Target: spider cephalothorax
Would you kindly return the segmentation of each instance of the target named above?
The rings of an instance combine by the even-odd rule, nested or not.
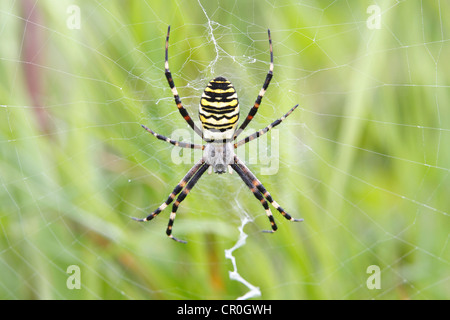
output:
[[[180,113],[189,125],[207,144],[201,145],[176,141],[160,135],[143,125],[142,127],[159,139],[179,147],[203,150],[203,156],[189,171],[174,189],[165,202],[145,218],[134,220],[141,221],[149,221],[155,217],[171,203],[178,196],[173,205],[166,234],[174,240],[185,243],[185,241],[179,240],[172,235],[172,229],[178,207],[203,174],[209,169],[219,174],[225,173],[229,169],[230,173],[234,170],[240,177],[260,202],[264,208],[271,224],[272,229],[265,232],[275,232],[277,228],[272,214],[269,208],[267,201],[272,205],[287,219],[291,221],[302,221],[302,219],[294,219],[272,199],[270,194],[256,177],[236,155],[234,149],[241,145],[253,140],[264,134],[279,124],[296,109],[297,105],[292,108],[283,116],[265,128],[237,142],[233,142],[246,127],[256,114],[262,99],[268,87],[273,75],[273,57],[272,44],[269,29],[268,31],[270,54],[270,66],[264,84],[246,118],[237,130],[239,115],[239,103],[236,91],[231,82],[223,77],[216,77],[209,82],[200,99],[199,114],[202,129],[197,127],[182,104],[169,69],[168,56],[168,45],[170,30],[169,26],[166,39],[165,52],[165,74]]]
[[[234,164],[234,158],[235,154],[233,145],[229,142],[221,143],[212,143],[214,142],[205,144],[203,156],[205,164],[209,165],[213,169],[215,173],[225,173],[229,165]]]

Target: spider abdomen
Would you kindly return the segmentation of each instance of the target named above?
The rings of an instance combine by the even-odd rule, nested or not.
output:
[[[223,77],[217,77],[209,82],[202,95],[199,108],[199,117],[201,121],[203,132],[203,138],[208,141],[223,140],[227,140],[232,138],[239,119],[239,103],[235,89],[231,82]]]

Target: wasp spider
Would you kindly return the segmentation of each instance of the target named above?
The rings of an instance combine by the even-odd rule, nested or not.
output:
[[[264,232],[275,232],[277,228],[272,214],[269,208],[267,201],[273,206],[287,219],[291,221],[300,221],[304,219],[294,219],[276,202],[258,179],[236,155],[234,149],[259,137],[278,125],[296,109],[298,105],[296,105],[283,116],[275,121],[265,128],[254,133],[239,141],[235,142],[240,133],[244,130],[256,114],[273,75],[273,55],[270,29],[268,33],[270,54],[270,67],[264,83],[253,106],[242,124],[237,128],[239,116],[239,103],[236,91],[232,83],[223,77],[217,77],[210,81],[204,91],[200,100],[199,113],[201,124],[201,129],[195,124],[182,104],[169,69],[168,56],[168,48],[170,29],[169,25],[165,45],[165,75],[172,92],[179,111],[189,125],[207,144],[201,145],[176,141],[161,135],[142,125],[144,129],[159,139],[179,147],[203,150],[203,156],[189,171],[174,189],[166,201],[144,219],[133,218],[138,221],[148,221],[154,218],[170,204],[174,201],[166,233],[172,239],[179,242],[187,243],[172,236],[172,230],[177,210],[180,204],[186,197],[203,174],[208,170],[220,174],[232,169],[236,172],[260,202],[265,210],[271,225],[271,229]]]

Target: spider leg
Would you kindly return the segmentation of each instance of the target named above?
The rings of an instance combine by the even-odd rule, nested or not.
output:
[[[264,232],[274,232],[277,230],[277,226],[274,220],[274,218],[266,201],[258,189],[252,183],[240,167],[236,164],[231,164],[231,166],[237,173],[252,192],[256,198],[260,201],[263,206],[265,210],[271,225],[272,229],[272,230],[268,231],[264,230]]]
[[[206,170],[208,169],[209,165],[207,164],[203,164],[203,166],[199,168],[193,177],[188,183],[181,193],[179,195],[177,199],[174,203],[172,209],[166,233],[169,237],[178,242],[184,243],[188,243],[186,241],[175,238],[172,234],[172,230],[174,222],[176,216],[176,212],[178,208],[180,203],[184,200],[191,190],[195,185]]]
[[[273,206],[288,220],[292,221],[297,222],[303,221],[303,219],[297,219],[292,217],[275,201],[273,199],[270,194],[265,188],[262,184],[250,170],[236,155],[235,157],[235,161],[237,165],[241,168],[247,178],[251,181],[252,185],[256,187],[261,193],[271,204]]]
[[[188,182],[200,168],[204,163],[204,159],[202,159],[194,165],[177,185],[169,196],[167,200],[162,204],[154,211],[146,217],[141,219],[132,217],[134,218],[133,219],[140,222],[149,221],[156,217],[159,213],[165,209],[175,198],[175,196],[181,192]]]
[[[292,108],[283,116],[279,119],[278,119],[265,128],[254,133],[234,144],[234,148],[236,148],[259,137],[278,125],[295,110],[298,106],[298,104]]]
[[[204,149],[204,146],[202,145],[195,144],[177,141],[171,139],[159,134],[148,128],[144,125],[141,125],[144,129],[156,137],[157,139],[165,141],[175,146],[184,148],[199,149]]]
[[[168,55],[168,48],[170,31],[170,27],[169,25],[167,33],[165,47],[165,75],[169,84],[177,106],[180,113],[192,129],[202,138],[202,132],[195,124],[185,108],[183,106],[175,85],[169,68]]]
[[[273,60],[272,39],[271,41],[270,29],[268,29],[269,46],[270,52],[270,66],[263,85],[255,101],[254,106],[250,109],[249,113],[244,121],[239,128],[235,133],[233,139],[236,139],[239,134],[244,130],[253,118],[257,112],[260,105],[263,97],[269,85],[273,75],[273,69],[274,67]]]

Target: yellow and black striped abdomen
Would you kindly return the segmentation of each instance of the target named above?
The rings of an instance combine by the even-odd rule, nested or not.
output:
[[[217,77],[209,82],[202,95],[200,102],[199,115],[202,124],[204,140],[217,140],[232,139],[239,117],[239,104],[236,91],[230,81],[222,77]]]

